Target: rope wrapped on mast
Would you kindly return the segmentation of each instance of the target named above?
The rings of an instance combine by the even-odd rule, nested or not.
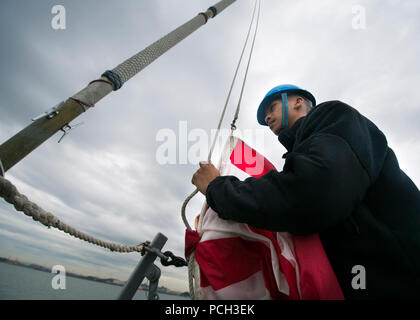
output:
[[[213,18],[236,0],[222,0],[205,11],[198,14],[198,15],[144,49],[130,58],[126,60],[113,69],[105,71],[102,75],[102,79],[104,78],[113,83],[112,87],[101,84],[93,89],[98,92],[102,92],[104,96],[112,90],[116,91],[122,87],[122,85],[154,61],[163,54],[203,25],[207,23],[208,19]],[[96,96],[89,93],[89,86],[72,97],[93,105],[102,98],[101,94]]]
[[[68,99],[56,110],[53,117],[39,117],[31,124],[5,142],[0,147],[0,158],[3,164],[4,173],[48,139],[58,131],[64,127],[111,92],[120,89],[122,85],[171,48],[202,26],[207,23],[207,20],[213,18],[237,0],[222,0],[208,9],[205,13],[197,15],[192,19],[130,58],[123,62],[113,69],[105,71],[99,79],[92,81],[83,89]]]

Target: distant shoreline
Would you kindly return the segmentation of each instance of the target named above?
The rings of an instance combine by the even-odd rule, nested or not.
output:
[[[92,281],[104,283],[122,287],[127,283],[118,279],[110,278],[105,279],[94,276],[86,276],[70,272],[66,272],[66,276]],[[50,268],[43,266],[31,263],[23,263],[17,260],[18,259],[12,260],[4,257],[0,257],[0,262],[7,264],[29,268],[35,270],[51,273]],[[171,290],[165,287],[159,287],[157,291],[159,293],[170,295],[178,296],[189,297],[189,293],[185,292],[181,293],[176,291]],[[147,291],[149,286],[145,284],[141,284],[138,290],[141,291]]]

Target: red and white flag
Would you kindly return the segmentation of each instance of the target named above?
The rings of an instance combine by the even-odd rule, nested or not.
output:
[[[217,213],[206,205],[204,213],[197,224],[198,231],[186,230],[185,247],[185,254],[187,259],[195,250],[195,261],[199,267],[200,299],[214,299],[255,300],[266,299],[307,300],[344,299],[341,289],[317,234],[302,237],[294,236],[285,232],[274,232],[257,229],[246,224],[220,219]],[[250,176],[258,178],[276,168],[264,157],[238,138],[230,137],[230,142],[224,150],[219,168],[222,175],[234,175],[242,180]]]

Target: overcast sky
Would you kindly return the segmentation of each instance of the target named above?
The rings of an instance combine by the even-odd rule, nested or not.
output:
[[[84,122],[58,144],[61,133],[56,134],[7,172],[6,177],[16,185],[19,191],[69,225],[103,240],[132,245],[152,239],[158,231],[170,238],[164,248],[183,256],[185,228],[180,216],[181,204],[194,189],[190,182],[197,163],[160,164],[155,157],[162,143],[156,137],[170,129],[179,139],[179,128],[186,123],[187,132],[198,128],[208,133],[216,127],[242,47],[250,20],[254,2],[250,0],[239,0],[130,80],[118,92],[113,92],[75,120],[74,124]],[[263,143],[249,143],[262,152],[281,170],[283,163],[281,157],[285,150],[268,130],[256,125],[256,108],[267,91],[278,84],[293,83],[312,92],[319,103],[329,100],[340,100],[354,107],[371,120],[385,133],[390,147],[395,151],[401,167],[418,186],[420,182],[420,104],[420,65],[417,60],[420,55],[420,1],[377,0],[365,1],[305,0],[293,1],[263,0],[260,25],[237,128],[255,133],[263,128]],[[214,4],[215,0],[123,0],[57,1],[1,0],[0,5],[0,144],[31,123],[31,119],[81,90],[91,81]],[[116,253],[84,242],[54,229],[49,229],[21,213],[3,200],[0,204],[0,255],[49,266],[64,265],[67,271],[126,280],[139,260],[139,254]],[[164,267],[158,263],[162,270],[161,285],[180,291],[188,291],[186,268]],[[53,5],[62,4],[66,10],[66,30],[54,30],[51,25]],[[190,202],[186,213],[191,224],[200,210],[205,197],[199,195]],[[238,81],[223,127],[228,128],[233,115],[240,89]],[[194,142],[177,141],[190,148]],[[217,153],[212,160],[218,162]]]

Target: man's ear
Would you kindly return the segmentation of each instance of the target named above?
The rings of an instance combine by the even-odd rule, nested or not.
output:
[[[304,106],[304,99],[302,97],[298,96],[297,95],[296,100],[294,105],[294,109],[298,109],[303,106]]]

